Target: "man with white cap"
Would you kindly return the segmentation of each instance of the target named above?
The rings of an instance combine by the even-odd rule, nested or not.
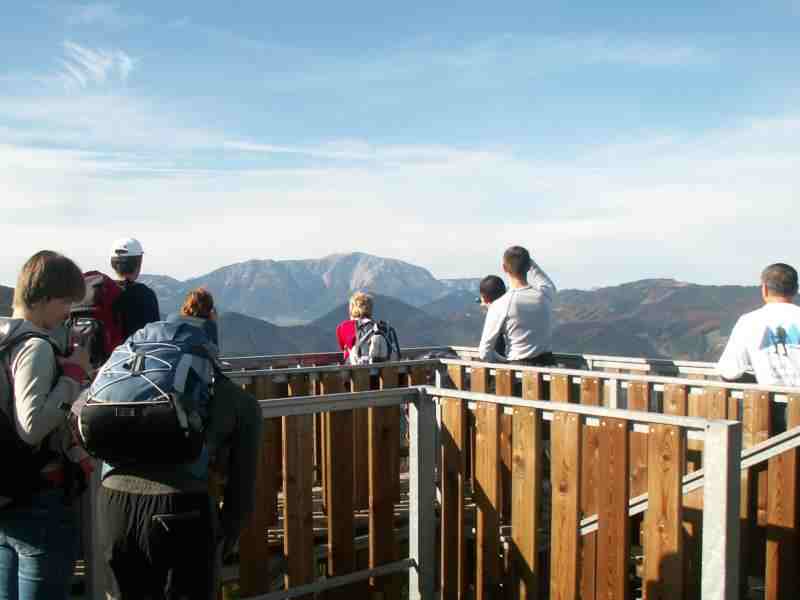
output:
[[[123,292],[114,303],[114,312],[120,315],[125,339],[149,323],[161,320],[157,297],[153,291],[145,285],[136,281],[141,272],[143,253],[142,243],[133,238],[122,238],[115,241],[111,248],[110,257],[111,266],[114,270]]]

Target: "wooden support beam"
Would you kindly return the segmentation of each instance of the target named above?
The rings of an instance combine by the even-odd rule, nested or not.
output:
[[[326,453],[329,491],[328,492],[328,576],[336,577],[356,571],[353,519],[353,495],[348,493],[338,494],[335,490],[353,490],[353,411],[346,410],[328,413],[328,432]],[[336,394],[344,392],[344,387],[340,373],[324,373],[322,377],[322,394]],[[351,598],[354,591],[352,588],[345,586],[329,593],[329,598]]]
[[[684,594],[686,598],[698,598],[700,593],[702,545],[702,516],[703,490],[699,489],[683,496],[683,514]],[[679,416],[686,416],[689,410],[689,397],[687,385],[665,384],[663,396],[664,413]],[[689,471],[689,448],[693,448],[699,458],[703,442],[687,441],[687,458],[684,469],[684,475]],[[700,410],[696,400],[692,402],[694,411]],[[692,463],[693,469],[700,463]]]
[[[798,468],[800,464],[800,454],[795,448],[770,459],[768,469],[768,483],[769,495],[767,519],[768,523],[766,553],[765,600],[776,600],[800,597],[800,579],[797,571],[799,554],[798,549],[798,487],[800,481],[798,477]],[[788,397],[787,410],[787,430],[800,426],[800,394]]]
[[[587,515],[596,514],[598,510],[598,498],[597,494],[600,474],[599,454],[600,434],[600,428],[594,427],[583,427],[582,438],[582,464],[581,507],[582,514]],[[595,600],[597,576],[597,533],[591,533],[581,537],[580,544],[581,559],[580,564],[580,593],[582,600]],[[580,386],[580,404],[595,406],[599,406],[601,402],[601,383],[598,378],[590,377],[583,377]]]
[[[645,493],[647,489],[648,471],[648,449],[647,434],[641,433],[631,433],[629,444],[631,454],[630,461],[630,494],[634,497]],[[628,389],[628,410],[648,412],[651,389],[651,384],[646,382],[630,382]]]
[[[475,411],[476,423],[476,458],[474,491],[473,496],[476,506],[477,515],[476,538],[476,600],[489,600],[495,598],[499,592],[500,574],[499,547],[499,497],[500,492],[499,459],[500,406],[493,403],[479,402]]]
[[[536,409],[517,407],[514,411],[513,427],[512,500],[512,529],[511,550],[512,591],[515,600],[534,600],[538,598],[538,581],[541,577],[539,561],[539,538],[542,479],[542,439],[541,416]]]
[[[287,560],[287,570],[284,580],[287,589],[314,582],[316,575],[316,568],[314,551],[313,512],[313,444],[314,430],[313,426],[314,414],[282,417],[283,432],[284,542],[284,555]],[[289,395],[294,396],[304,396],[309,394],[308,380],[300,375],[289,377]],[[310,595],[303,598],[310,600]]]
[[[276,475],[281,470],[274,463],[275,454],[274,445],[280,438],[276,433],[281,419],[265,419],[262,431],[262,440],[256,477],[256,503],[254,513],[243,529],[240,539],[240,588],[243,595],[256,595],[270,591],[271,575],[268,567],[270,551],[267,542],[267,529],[276,523],[277,497]],[[260,376],[255,378],[248,390],[259,400],[275,397],[275,389],[271,378],[267,376]]]
[[[328,533],[328,576],[334,577],[348,574],[356,570],[354,539],[353,496],[348,493],[336,493],[337,490],[353,490],[353,418],[352,411],[336,411],[328,414],[328,428],[326,456],[329,488],[327,521]],[[332,394],[345,392],[340,372],[322,374],[322,394]],[[328,593],[328,597],[346,599],[356,592],[351,586],[344,586]]]
[[[601,418],[597,486],[598,508],[597,561],[598,567],[597,574],[596,597],[605,600],[629,600],[629,581],[628,564],[630,553],[630,520],[627,515],[629,502],[629,480],[628,476],[629,456],[629,445],[628,422],[621,419]]]
[[[353,461],[354,477],[353,482],[354,508],[361,510],[367,509],[369,505],[368,423],[368,411],[365,407],[353,410]],[[368,369],[353,369],[351,379],[351,392],[358,392],[368,391],[370,387],[370,377]]]
[[[441,444],[442,442],[441,513],[441,600],[464,600],[466,592],[466,543],[464,527],[464,499],[466,472],[466,440],[467,413],[464,400],[445,398],[441,402],[442,422]]]
[[[551,523],[551,553],[550,596],[551,600],[575,600],[579,594],[579,557],[578,522],[580,514],[581,458],[581,419],[578,415],[556,412],[551,423],[551,488],[552,500]]]
[[[513,418],[511,414],[506,414],[502,410],[500,418],[500,495],[501,521],[507,523],[511,521],[511,489]],[[498,396],[513,396],[513,371],[506,369],[497,369],[495,377],[495,391]]]
[[[683,579],[684,570],[682,551],[682,484],[685,450],[684,444],[685,434],[679,427],[663,425],[651,425],[647,439],[649,447],[649,460],[647,493],[649,502],[645,520],[645,561],[644,600],[668,600],[684,598]]]
[[[394,527],[394,506],[398,488],[397,475],[399,439],[399,409],[395,407],[368,408],[369,438],[369,489],[370,493],[369,510],[369,567],[373,568],[393,562],[396,554]],[[387,576],[370,579],[370,593],[383,593],[384,600],[400,600],[400,582],[397,577]],[[397,385],[397,369],[393,367],[381,369],[381,387],[392,387]]]

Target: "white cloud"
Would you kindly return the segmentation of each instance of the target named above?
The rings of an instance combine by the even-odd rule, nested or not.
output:
[[[111,80],[126,82],[137,61],[121,50],[111,50],[87,48],[71,41],[64,41],[64,47],[65,57],[59,61],[63,68],[61,76],[66,87],[73,88],[85,88],[91,84],[103,84]]]
[[[184,278],[247,258],[300,258],[354,250],[401,258],[431,268],[438,276],[476,276],[498,270],[498,256],[509,243],[527,244],[563,287],[590,287],[650,276],[671,276],[704,283],[751,283],[763,265],[778,259],[797,263],[794,224],[798,216],[800,121],[789,117],[748,122],[733,129],[695,136],[662,136],[610,147],[599,146],[570,161],[539,161],[497,150],[424,147],[390,147],[350,141],[340,144],[356,157],[326,166],[249,170],[174,169],[169,160],[123,152],[111,154],[13,147],[0,149],[0,185],[6,190],[2,201],[10,218],[0,228],[0,234],[17,253],[0,258],[0,281],[11,282],[22,255],[49,244],[76,255],[85,266],[103,266],[106,237],[133,231],[148,243],[148,270]],[[318,148],[291,149],[315,155],[328,155]],[[321,144],[319,148],[336,148],[338,144]]]

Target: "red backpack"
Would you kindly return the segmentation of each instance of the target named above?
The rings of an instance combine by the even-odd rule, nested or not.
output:
[[[114,303],[122,293],[120,285],[109,277],[98,271],[91,271],[84,274],[84,279],[86,286],[86,297],[79,303],[74,304],[70,312],[70,344],[79,344],[87,348],[90,354],[92,365],[97,367],[106,361],[116,347],[124,341],[122,318],[114,309]]]

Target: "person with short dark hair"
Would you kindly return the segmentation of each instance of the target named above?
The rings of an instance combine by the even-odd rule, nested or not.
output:
[[[501,335],[505,337],[507,348],[506,360],[515,364],[544,365],[552,363],[551,341],[554,324],[553,311],[556,289],[554,284],[532,259],[527,249],[520,246],[512,246],[504,252],[502,266],[510,281],[510,290],[490,305],[479,345],[479,355],[482,361],[494,362],[502,359],[495,350],[496,341]],[[530,281],[527,276],[532,273]]]
[[[800,307],[793,303],[798,291],[798,274],[794,268],[784,263],[775,263],[765,268],[761,275],[761,294],[764,304],[761,308],[745,314],[739,318],[732,331],[717,367],[722,379],[734,381],[753,373],[758,383],[763,385],[800,386]]]
[[[477,301],[480,303],[481,308],[488,311],[489,306],[495,301],[502,297],[506,292],[506,287],[504,281],[499,277],[495,275],[488,275],[481,280],[479,286],[479,297]],[[500,334],[497,338],[495,349],[498,359],[504,359],[505,357],[507,348],[504,335]]]
[[[79,346],[66,358],[56,332],[68,316],[72,303],[84,299],[85,285],[81,271],[73,261],[59,253],[45,250],[34,254],[24,265],[17,280],[12,318],[0,318],[0,377],[3,388],[0,398],[0,438],[2,442],[3,479],[0,497],[0,597],[24,600],[39,598],[64,598],[67,593],[78,535],[74,514],[68,505],[73,496],[67,492],[72,471],[66,457],[75,446],[67,422],[70,406],[77,398],[91,368],[88,351]]]
[[[144,252],[141,244],[136,238],[123,238],[115,241],[112,246],[110,254],[110,263],[117,276],[118,282],[123,291],[114,304],[114,312],[119,316],[125,339],[149,323],[159,321],[160,315],[157,297],[151,289],[137,280],[141,273]]]

